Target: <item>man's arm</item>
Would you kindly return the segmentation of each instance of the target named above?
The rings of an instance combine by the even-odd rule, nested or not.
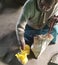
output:
[[[54,7],[53,11],[50,17],[49,17],[49,21],[50,23],[49,23],[49,27],[51,27],[51,28],[54,27],[57,32],[57,28],[58,28],[58,1]],[[51,27],[51,26],[53,26]]]
[[[22,49],[24,49],[25,43],[24,37],[24,33],[25,27],[27,23],[27,20],[30,19],[28,18],[32,16],[31,12],[33,11],[32,8],[31,8],[33,3],[32,0],[28,0],[24,5],[22,9],[21,13],[19,17],[19,19],[16,26],[16,32],[19,43],[20,44]]]

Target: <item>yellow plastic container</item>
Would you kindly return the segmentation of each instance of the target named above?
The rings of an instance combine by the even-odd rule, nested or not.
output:
[[[30,53],[30,46],[29,45],[25,45],[25,49],[23,50],[20,51],[22,52],[15,54],[15,55],[19,61],[23,64],[26,64],[28,61],[27,55],[31,54]]]

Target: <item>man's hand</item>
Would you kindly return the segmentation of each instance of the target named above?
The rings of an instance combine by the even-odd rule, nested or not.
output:
[[[57,24],[58,20],[58,16],[53,15],[55,16],[52,17],[52,21],[53,19]]]
[[[21,43],[21,48],[23,51],[25,47],[25,43]]]
[[[20,46],[23,51],[25,47],[25,42],[21,41],[20,42]]]
[[[49,33],[52,31],[53,27],[55,24],[56,23],[58,22],[58,16],[55,16],[55,15],[51,17],[50,24],[50,28],[48,32]]]

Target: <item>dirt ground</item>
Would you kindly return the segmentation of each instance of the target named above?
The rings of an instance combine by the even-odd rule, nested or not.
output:
[[[6,49],[7,50],[10,45],[10,47],[13,46],[13,43],[15,45],[16,41],[12,42],[12,39],[16,40],[16,37],[12,37],[15,36],[15,32],[14,32],[14,34],[13,34],[13,31],[15,31],[16,25],[20,13],[20,9],[7,8],[7,9],[5,9],[2,14],[0,14],[0,51],[1,51],[0,53],[0,57],[2,55],[3,56],[3,54],[6,54],[4,53]],[[0,65],[5,65],[6,64],[0,61]],[[3,39],[3,42],[2,42],[2,39]],[[15,65],[16,63],[12,65]],[[3,50],[1,51],[1,49]],[[3,38],[4,38],[4,39]],[[15,38],[15,39],[14,39]],[[11,53],[11,52],[10,52]],[[13,62],[12,63],[13,63]],[[17,64],[18,65],[18,64]],[[20,65],[21,65],[21,64]]]
[[[0,37],[1,37],[13,30],[15,30],[16,22],[17,24],[18,17],[20,13],[20,10],[18,9],[14,9],[8,8],[7,10],[6,8],[2,14],[0,14]]]
[[[12,43],[12,39],[16,40],[16,38],[14,37],[15,34],[13,34],[13,31],[15,31],[16,24],[21,10],[20,9],[11,9],[11,8],[5,9],[4,12],[2,14],[0,14],[0,44],[2,44],[0,46],[2,45],[2,46],[5,45],[6,41],[9,43],[9,44],[6,44],[10,46],[14,45],[14,44],[10,44],[10,43]],[[39,57],[39,59],[35,60],[34,59],[30,60],[27,64],[27,65],[34,65],[37,64],[37,65],[43,65],[44,64],[44,65],[47,65],[48,62],[53,54],[58,52],[57,48],[58,49],[58,44],[53,45],[49,46],[41,56],[41,57]],[[16,63],[13,63],[17,61],[17,65],[22,65],[20,63],[18,63],[18,61],[16,60],[12,62],[13,64],[10,64],[10,65],[16,65]],[[0,61],[0,65],[8,65]],[[16,41],[13,42],[13,43],[16,43]],[[6,36],[5,38],[4,36]],[[58,39],[58,36],[57,39]],[[12,33],[12,34],[11,33]],[[11,34],[11,35],[10,35]],[[13,36],[12,36],[13,35]],[[15,39],[14,38],[15,38]],[[1,41],[2,40],[2,41]],[[1,48],[1,47],[0,47]],[[3,48],[4,49],[4,48]],[[39,60],[40,59],[40,60]],[[58,61],[57,62],[58,62]],[[41,62],[41,63],[40,63]]]

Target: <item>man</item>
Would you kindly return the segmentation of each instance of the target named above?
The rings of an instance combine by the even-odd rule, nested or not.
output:
[[[50,26],[49,26],[52,18],[54,21],[54,16],[55,16],[57,20],[58,12],[58,4],[56,0],[27,0],[23,7],[22,6],[22,11],[20,16],[19,17],[18,24],[17,22],[16,29],[17,36],[20,46],[21,44],[21,47],[23,50],[26,43],[30,45],[31,46],[33,42],[34,36],[42,34],[44,34],[48,33],[49,28],[50,30]],[[51,43],[54,44],[55,44],[57,33],[54,27],[51,32],[51,33],[54,37],[54,38]]]

